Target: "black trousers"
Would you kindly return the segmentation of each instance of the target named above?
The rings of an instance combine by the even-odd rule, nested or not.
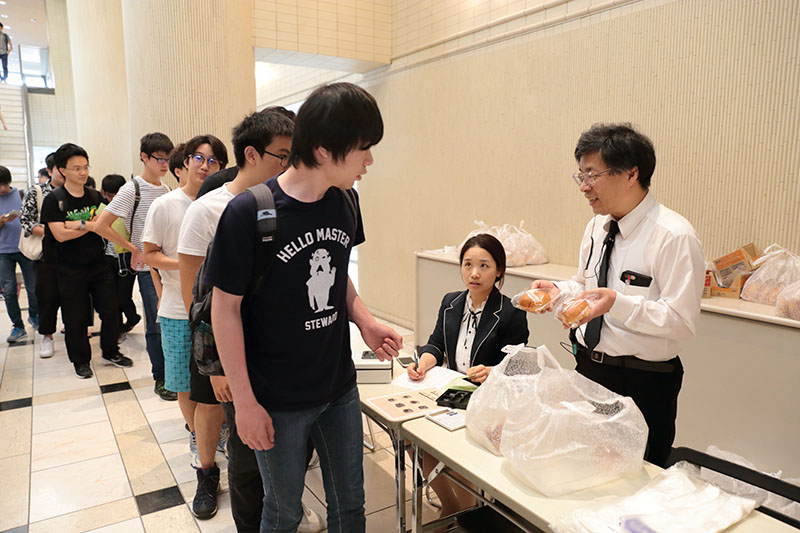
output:
[[[102,323],[100,341],[103,355],[110,356],[118,352],[119,324],[119,312],[113,275],[107,262],[103,261],[99,264],[80,268],[61,265],[58,271],[59,288],[61,299],[62,317],[66,329],[65,340],[68,357],[73,364],[89,363],[91,359],[91,349],[87,333],[92,305],[97,309]]]
[[[120,325],[125,321],[130,322],[138,316],[137,310],[132,297],[133,289],[136,279],[136,272],[130,266],[131,252],[121,254],[117,257],[106,256],[108,263],[114,275],[114,279],[117,292],[117,297],[120,313]]]
[[[260,527],[264,494],[263,484],[254,451],[240,440],[235,423],[235,410],[232,402],[222,402],[223,409],[230,432],[227,449],[228,453],[228,476],[232,515],[238,532],[260,532]],[[310,438],[307,445],[306,466],[310,463],[314,448]]]
[[[39,306],[39,333],[45,335],[51,335],[56,332],[57,324],[57,315],[60,302],[60,297],[58,285],[58,277],[56,265],[39,260],[34,263],[37,270],[36,296]]]
[[[614,392],[632,398],[643,414],[649,430],[645,460],[662,467],[666,464],[675,436],[675,423],[677,412],[677,400],[682,383],[683,367],[679,358],[675,358],[675,370],[671,373],[660,373],[599,364],[581,357],[576,359],[577,363],[576,369],[579,373]]]

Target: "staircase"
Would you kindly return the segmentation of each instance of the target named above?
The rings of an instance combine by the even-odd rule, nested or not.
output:
[[[0,164],[8,168],[12,175],[12,185],[21,190],[28,189],[30,181],[35,177],[29,167],[28,148],[26,142],[26,127],[24,115],[22,88],[18,86],[1,84],[0,89],[0,101],[1,111],[5,120],[8,130],[4,130],[0,123]]]

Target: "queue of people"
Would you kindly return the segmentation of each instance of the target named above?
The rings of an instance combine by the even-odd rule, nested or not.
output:
[[[398,355],[403,340],[392,328],[378,323],[361,300],[347,274],[350,251],[366,240],[358,195],[352,190],[373,162],[371,149],[383,136],[383,121],[374,97],[356,85],[339,82],[316,89],[296,114],[275,106],[252,114],[232,129],[234,167],[229,168],[226,146],[213,134],[198,135],[175,147],[167,135],[152,132],[141,139],[142,174],[127,182],[118,174],[104,177],[100,193],[87,186],[90,154],[76,144],[66,143],[47,159],[48,182],[31,188],[20,205],[0,166],[0,280],[17,340],[26,334],[8,272],[20,263],[29,295],[29,319],[41,333],[40,357],[52,357],[58,306],[65,324],[67,354],[78,378],[92,377],[88,325],[94,309],[100,314],[102,362],[126,368],[133,362],[119,351],[119,338],[141,319],[131,299],[134,278],[139,284],[155,395],[180,405],[198,483],[191,510],[200,519],[216,515],[220,472],[214,458],[218,449],[227,451],[232,512],[238,531],[365,531],[361,412],[350,348],[349,321],[357,326],[365,342],[382,361]],[[588,317],[568,334],[579,373],[637,402],[651,430],[645,459],[662,465],[673,441],[683,371],[678,354],[681,342],[693,336],[699,313],[704,270],[702,247],[693,227],[684,218],[656,202],[649,190],[656,154],[650,139],[626,124],[597,124],[581,135],[574,154],[579,170],[573,177],[595,213],[581,241],[579,270],[572,280],[560,283],[537,281],[531,285],[552,295],[592,295],[597,301]],[[459,252],[464,290],[444,295],[432,336],[407,371],[412,380],[421,380],[432,367],[446,365],[481,384],[503,358],[502,347],[530,341],[527,317],[501,291],[506,268],[503,244],[487,234],[469,239]],[[212,289],[211,321],[224,375],[203,376],[193,358],[189,318],[197,272]],[[327,521],[302,506],[304,478],[314,448],[319,455],[327,502]],[[474,504],[472,496],[442,476],[433,483],[445,516]],[[256,273],[259,219],[277,216],[278,226],[267,271]],[[33,262],[4,246],[16,238],[10,232],[15,222],[25,234],[43,237],[43,257]],[[250,188],[265,182],[275,203],[274,214],[261,210]],[[181,185],[171,192],[161,179],[170,170]],[[426,455],[422,469],[430,472],[437,460]],[[14,215],[14,207],[21,208],[21,225]]]

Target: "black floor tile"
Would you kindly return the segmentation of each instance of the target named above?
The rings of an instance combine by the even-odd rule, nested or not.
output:
[[[28,407],[32,405],[32,398],[30,397],[24,398],[4,401],[0,402],[0,411],[5,411],[19,408]]]
[[[140,515],[144,515],[149,514],[180,505],[185,503],[182,495],[177,485],[170,487],[150,492],[135,496],[136,501],[138,506]]]
[[[105,394],[106,393],[121,391],[126,390],[131,390],[131,386],[129,382],[125,381],[123,382],[114,383],[100,386],[101,393]]]

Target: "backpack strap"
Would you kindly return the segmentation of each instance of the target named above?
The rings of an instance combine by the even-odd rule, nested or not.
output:
[[[131,215],[130,222],[128,230],[129,238],[131,238],[132,234],[134,218],[136,212],[141,199],[140,186],[137,179],[134,176],[133,181],[134,185],[135,193],[134,203]]]
[[[270,188],[266,184],[262,183],[247,189],[247,192],[253,195],[257,205],[254,274],[246,296],[251,296],[258,291],[269,270],[275,255],[276,237],[278,229],[277,211],[275,205],[274,198]]]

